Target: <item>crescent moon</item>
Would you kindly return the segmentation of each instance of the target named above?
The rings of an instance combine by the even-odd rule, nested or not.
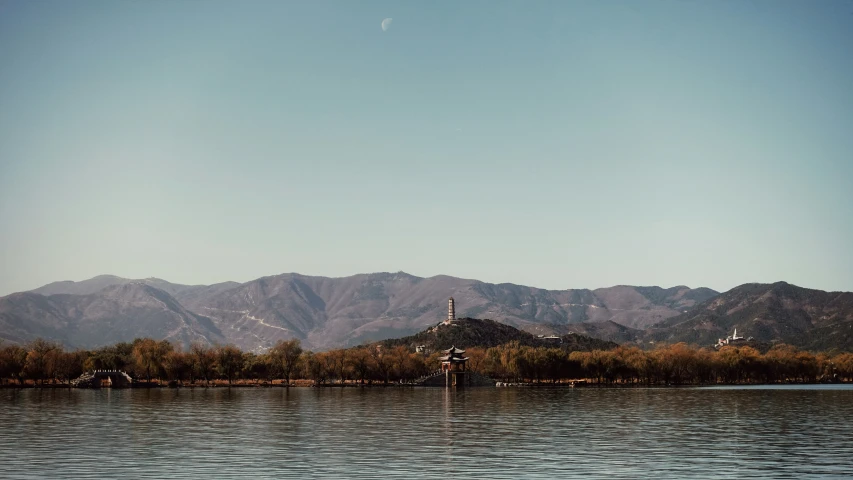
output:
[[[391,18],[384,18],[381,23],[381,27],[382,31],[387,31],[390,27],[392,23],[393,19]]]

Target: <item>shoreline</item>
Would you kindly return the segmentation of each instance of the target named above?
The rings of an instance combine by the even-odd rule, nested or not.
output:
[[[68,383],[58,383],[41,385],[25,384],[0,384],[0,389],[17,389],[21,390],[38,389],[52,390],[59,389],[98,390],[113,389],[117,390],[134,389],[225,389],[236,388],[243,389],[266,388],[294,388],[298,389],[313,388],[420,388],[436,389],[449,387],[394,383],[384,384],[293,384],[289,385],[264,383],[254,384],[213,384],[207,385],[201,384],[179,385],[155,384],[140,384],[121,387],[77,387]],[[809,385],[853,385],[853,382],[838,381],[834,382],[799,382],[735,383],[718,383],[667,385],[645,384],[548,383],[496,382],[495,387],[464,387],[464,389],[497,388],[535,388],[568,389],[574,388],[589,389],[668,389],[718,387],[804,386]]]

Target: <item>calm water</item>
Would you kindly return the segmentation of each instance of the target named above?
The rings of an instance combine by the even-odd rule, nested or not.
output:
[[[803,388],[592,389],[525,389],[501,388],[449,391],[442,389],[333,389],[59,390],[0,390],[0,477],[9,478],[439,478],[455,472],[455,478],[699,478],[853,478],[853,388],[849,386],[812,386]]]

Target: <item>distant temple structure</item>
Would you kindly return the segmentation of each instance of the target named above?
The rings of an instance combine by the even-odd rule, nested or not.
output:
[[[441,370],[445,375],[445,387],[457,386],[461,387],[465,385],[466,381],[467,373],[466,365],[469,358],[462,355],[466,352],[453,346],[449,349],[442,352],[446,355],[440,357],[441,365]]]
[[[737,330],[735,327],[733,334],[724,338],[718,339],[717,345],[716,343],[714,348],[720,348],[724,346],[744,343],[749,340],[744,337],[739,337],[737,334]]]
[[[455,300],[450,296],[448,303],[448,313],[447,318],[444,322],[445,325],[449,325],[456,320],[455,309]]]
[[[440,369],[424,376],[415,381],[415,385],[433,387],[459,388],[464,387],[495,387],[495,380],[473,371],[469,371],[467,365],[469,358],[464,356],[465,351],[454,346],[443,351],[443,356],[439,357]],[[451,296],[448,301],[448,312],[445,320],[430,328],[425,332],[434,334],[439,331],[451,333],[455,330],[464,330],[464,318],[461,324],[456,318],[455,301]],[[414,351],[425,356],[430,353],[431,348],[426,345],[416,345]],[[440,338],[435,338],[430,342],[435,342]],[[447,326],[451,326],[456,328],[444,328]]]

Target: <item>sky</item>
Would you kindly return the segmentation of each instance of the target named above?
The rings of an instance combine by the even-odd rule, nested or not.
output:
[[[426,277],[440,274],[557,289],[636,285],[708,287],[723,291],[744,283],[782,281],[825,290],[853,289],[853,1],[434,1],[428,2],[276,1],[0,1],[0,296],[60,280],[82,280],[102,273],[191,284],[242,281],[285,272],[336,277],[368,272],[401,271]]]

